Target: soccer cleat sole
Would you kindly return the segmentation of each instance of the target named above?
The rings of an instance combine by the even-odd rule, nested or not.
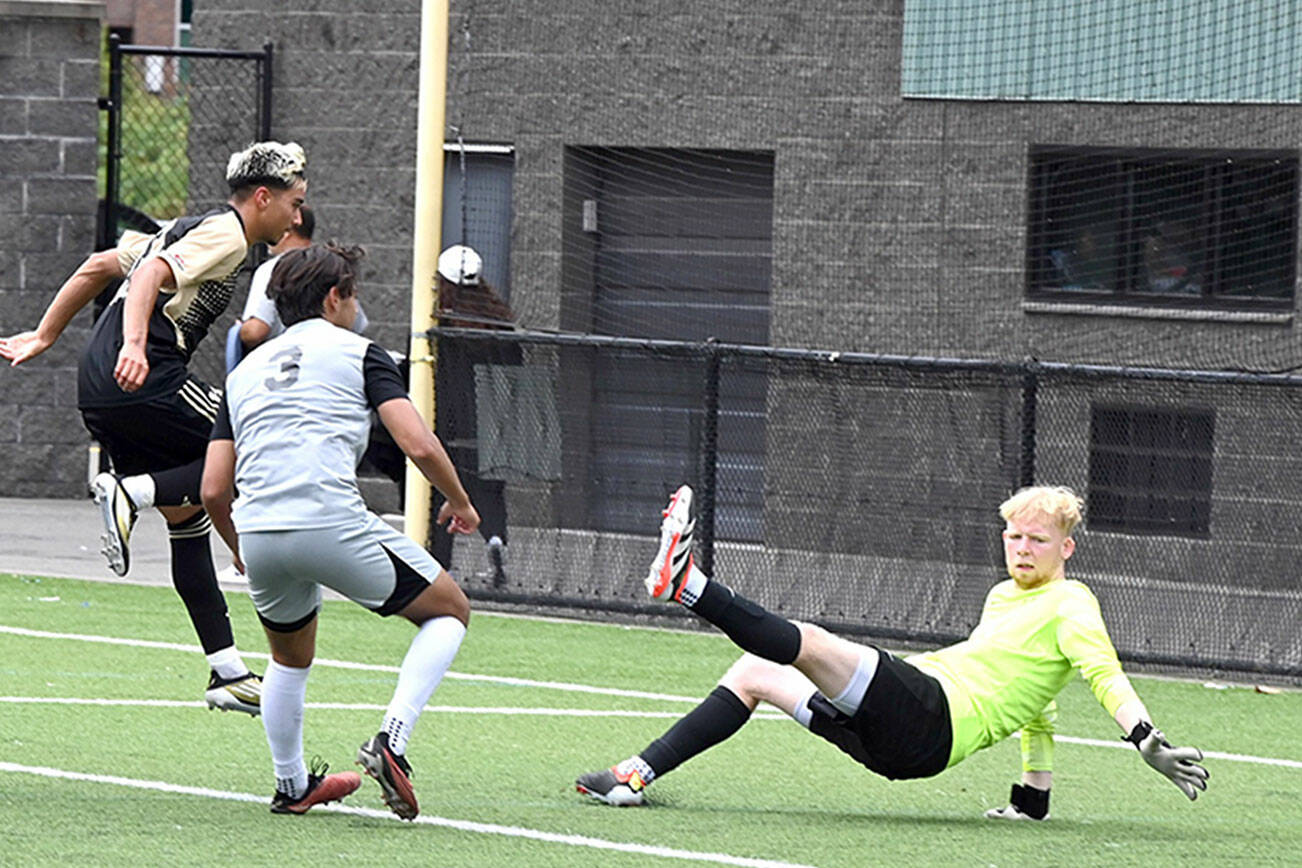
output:
[[[116,514],[116,480],[113,484],[113,488],[108,488],[102,480],[108,474],[101,474],[92,485],[93,498],[100,510],[104,531],[100,536],[101,544],[100,552],[105,557],[112,572],[121,577],[127,574],[130,564],[129,541],[130,527],[124,535],[120,530]]]
[[[381,787],[385,804],[400,818],[406,820],[414,820],[419,813],[418,803],[408,780],[404,793],[402,783],[389,780],[385,760],[378,752],[371,750],[369,743],[359,748],[356,761],[361,766],[368,776],[372,777]]]

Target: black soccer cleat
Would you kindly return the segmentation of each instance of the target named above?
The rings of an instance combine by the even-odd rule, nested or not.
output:
[[[389,746],[387,733],[381,732],[359,748],[356,761],[381,786],[385,803],[402,819],[412,820],[419,814],[419,808],[410,780],[412,769],[404,756],[393,753]]]
[[[643,804],[645,785],[638,771],[632,771],[625,775],[618,772],[617,766],[584,774],[576,780],[576,790],[612,806],[637,806]]]

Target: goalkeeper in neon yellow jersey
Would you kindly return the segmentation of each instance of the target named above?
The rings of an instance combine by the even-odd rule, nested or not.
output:
[[[1054,699],[1077,670],[1144,760],[1193,800],[1209,778],[1198,749],[1173,747],[1164,739],[1121,668],[1094,595],[1084,584],[1065,578],[1065,564],[1076,548],[1072,533],[1081,520],[1081,500],[1070,489],[1042,486],[1021,489],[1001,505],[1005,562],[1010,578],[990,589],[978,625],[967,639],[949,647],[900,659],[877,647],[850,642],[816,626],[782,619],[705,575],[692,563],[692,489],[682,486],[664,512],[659,550],[645,584],[652,598],[680,603],[723,631],[745,652],[703,702],[642,751],[610,768],[584,774],[576,782],[579,791],[612,805],[641,805],[648,783],[737,732],[760,701],[771,703],[875,773],[894,779],[930,777],[1020,729],[1023,759],[1022,783],[1013,786],[1010,805],[986,812],[990,819],[1047,819],[1052,774]]]

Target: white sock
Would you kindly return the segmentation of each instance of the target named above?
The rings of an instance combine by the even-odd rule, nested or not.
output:
[[[156,494],[155,483],[151,475],[146,474],[134,476],[123,477],[118,481],[138,510],[153,506]]]
[[[621,775],[626,775],[634,771],[638,772],[644,784],[648,784],[652,782],[656,776],[655,772],[641,756],[637,755],[629,758],[619,763],[616,767],[616,771]]]
[[[207,655],[206,658],[210,666],[221,678],[226,679],[238,678],[249,674],[249,670],[245,664],[236,648],[232,645]]]
[[[385,715],[382,731],[388,734],[390,750],[395,754],[404,755],[411,732],[425,705],[450,666],[465,635],[466,629],[460,620],[451,616],[441,616],[425,622],[414,637],[400,668],[397,686]]]
[[[690,607],[697,602],[708,581],[708,577],[698,568],[693,560],[691,564],[681,592],[680,599],[683,605]]]
[[[845,715],[853,715],[862,703],[877,670],[880,658],[879,652],[874,648],[861,645],[860,658],[855,670],[846,686],[837,696],[829,697],[830,703]]]
[[[308,772],[303,758],[302,731],[306,686],[311,667],[295,668],[281,665],[273,660],[269,662],[262,685],[261,704],[261,715],[274,767],[277,789],[295,799],[300,798],[307,789]]]
[[[809,706],[809,701],[812,697],[815,691],[811,691],[809,695],[799,702],[795,708],[792,717],[801,725],[806,729],[810,729],[812,720],[812,710]]]

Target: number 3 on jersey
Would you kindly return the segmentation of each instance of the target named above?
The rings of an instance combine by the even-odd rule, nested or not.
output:
[[[300,362],[302,355],[302,348],[296,345],[282,349],[274,354],[269,361],[273,363],[280,361],[279,374],[265,379],[264,384],[269,390],[276,391],[291,387],[297,380],[300,373]]]

